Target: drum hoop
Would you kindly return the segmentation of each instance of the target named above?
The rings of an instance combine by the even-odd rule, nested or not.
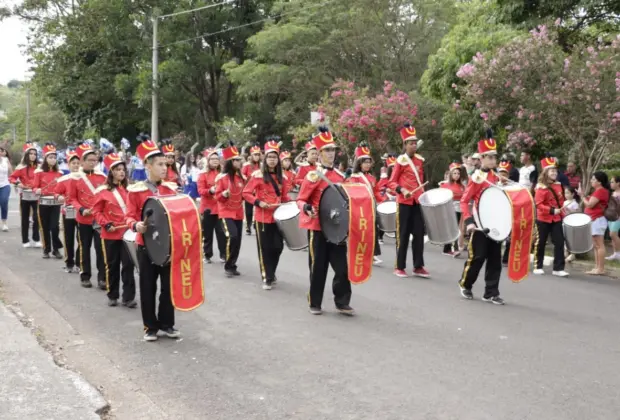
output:
[[[588,224],[592,224],[593,221],[591,217],[584,213],[573,213],[564,217],[562,220],[563,225],[570,227],[578,228],[587,226]],[[580,225],[575,225],[566,223],[566,219],[574,219],[577,217],[570,217],[573,216],[577,216],[580,218],[584,218],[585,221],[584,215],[585,216],[589,218],[588,222],[584,224]]]
[[[442,206],[448,203],[452,203],[454,200],[454,195],[451,190],[449,190],[445,188],[442,189],[448,191],[452,193],[450,198],[446,200],[436,204],[422,204],[421,201],[422,196],[423,196],[431,191],[432,191],[436,190],[434,189],[424,192],[420,197],[420,200],[419,200],[422,206],[427,207],[437,207]],[[436,189],[441,190],[441,188],[436,188]]]
[[[279,208],[275,210],[273,214],[274,220],[276,220],[276,222],[283,222],[287,221],[292,220],[300,216],[300,212],[301,213],[296,205],[296,203],[292,202],[286,202],[288,203],[283,203]],[[288,208],[286,207],[294,208],[298,210],[296,214],[291,217],[285,219],[276,217],[276,214],[280,208]]]

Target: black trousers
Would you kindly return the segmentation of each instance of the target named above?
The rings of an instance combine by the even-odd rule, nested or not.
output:
[[[107,295],[109,299],[119,299],[119,295],[120,281],[122,276],[123,290],[122,302],[128,302],[134,300],[136,291],[134,273],[135,266],[127,249],[122,240],[118,240],[102,239],[103,243],[103,253],[105,269],[105,277],[108,294]]]
[[[423,256],[424,248],[424,234],[425,228],[420,205],[418,204],[411,205],[401,204],[397,204],[396,248],[397,254],[397,260],[396,269],[405,270],[407,253],[410,237],[413,234],[412,248],[414,269],[421,268],[425,265]]]
[[[349,305],[351,298],[352,291],[348,276],[347,251],[347,244],[337,245],[328,242],[321,231],[308,230],[309,242],[309,259],[310,277],[309,306],[321,309],[328,269],[330,265],[335,273],[332,284],[332,289],[336,306],[340,307]]]
[[[22,236],[22,243],[25,244],[29,242],[29,238],[28,235],[31,211],[32,211],[33,222],[32,233],[32,239],[35,243],[40,241],[39,223],[38,210],[38,201],[26,201],[20,199],[21,232]]]
[[[217,214],[211,214],[211,210],[205,210],[203,217],[203,249],[205,258],[210,259],[213,257],[213,244],[214,232],[216,237],[220,258],[224,259],[226,254],[226,237],[222,228],[221,223],[218,223],[219,219]]]
[[[63,248],[63,245],[59,237],[60,205],[55,205],[51,206],[39,205],[39,210],[38,215],[42,233],[43,253],[50,253],[52,250],[57,251]]]
[[[237,269],[237,262],[240,251],[243,232],[243,221],[226,218],[221,220],[222,228],[226,238],[225,260],[226,260],[224,269],[229,271]]]
[[[458,239],[453,243],[455,244],[445,244],[444,247],[443,252],[446,253],[453,251],[458,251],[459,249],[458,243]],[[457,224],[459,224],[461,219],[461,214],[460,212],[456,212]]]
[[[140,287],[140,303],[141,311],[145,332],[164,330],[174,327],[175,319],[174,308],[172,304],[170,286],[170,265],[162,266],[157,266],[152,263],[144,246],[138,246],[139,277]],[[157,283],[158,278],[160,279],[161,289],[159,299],[159,307],[156,314],[156,305]]]
[[[375,226],[375,241],[374,256],[380,256],[381,254],[381,248],[379,243],[379,239],[383,236],[379,236],[382,232],[379,228],[377,223]]]
[[[254,205],[247,202],[244,202],[245,210],[246,230],[247,232],[251,232],[251,228],[253,223],[253,215]]]
[[[542,269],[543,265],[546,243],[549,236],[551,236],[551,239],[554,246],[554,252],[553,271],[563,271],[565,267],[564,244],[562,221],[549,223],[537,221],[538,234],[537,235],[535,257],[534,264],[536,269]]]
[[[278,264],[284,247],[283,237],[276,223],[263,223],[256,221],[255,226],[260,269],[263,282],[270,284],[274,281]]]
[[[471,235],[468,247],[468,258],[465,264],[461,279],[459,283],[464,289],[471,290],[476,280],[483,265],[486,261],[485,282],[485,290],[484,297],[489,298],[500,295],[498,287],[502,268],[501,261],[501,244],[490,239],[482,231],[474,231]]]
[[[509,236],[505,242],[505,246],[503,255],[502,259],[502,263],[504,264],[508,264],[509,257],[510,251],[511,241],[511,237]]]
[[[63,234],[64,238],[65,258],[66,268],[72,268],[77,264],[79,267],[80,256],[80,252],[79,241],[77,248],[75,247],[77,231],[77,223],[75,219],[67,219],[63,214]]]
[[[80,265],[81,271],[80,276],[82,281],[89,281],[92,275],[91,262],[91,246],[94,242],[95,253],[96,257],[97,275],[98,282],[105,282],[105,267],[102,252],[102,243],[99,233],[89,224],[84,224],[78,223],[78,239],[80,250]]]

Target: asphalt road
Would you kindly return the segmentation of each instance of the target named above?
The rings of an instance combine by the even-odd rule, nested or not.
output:
[[[384,245],[384,267],[376,268],[370,282],[353,288],[352,305],[359,314],[351,319],[335,313],[329,285],[326,289],[323,317],[309,315],[305,296],[308,286],[307,253],[285,250],[278,273],[279,283],[272,291],[262,291],[259,277],[255,237],[244,237],[239,267],[243,277],[225,279],[222,264],[205,265],[206,304],[191,313],[177,313],[177,327],[184,333],[181,341],[162,339],[154,343],[143,343],[139,310],[107,307],[104,291],[80,288],[78,275],[61,272],[62,262],[42,259],[40,250],[20,248],[17,212],[10,213],[10,233],[0,233],[0,263],[9,270],[3,272],[16,274],[7,289],[8,299],[20,299],[48,338],[64,349],[68,361],[109,398],[113,418],[230,419],[444,419],[477,420],[494,419],[587,420],[620,418],[620,330],[619,325],[620,281],[576,275],[563,279],[548,276],[532,277],[517,285],[503,277],[499,287],[507,304],[502,307],[480,301],[484,283],[474,286],[475,301],[461,300],[457,283],[464,261],[441,256],[440,249],[427,244],[425,258],[432,280],[392,277],[393,243]],[[55,319],[61,319],[68,331],[64,334]],[[12,197],[10,210],[17,211],[17,203]]]

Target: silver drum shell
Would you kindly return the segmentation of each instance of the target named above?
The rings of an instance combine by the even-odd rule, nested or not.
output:
[[[454,243],[460,237],[460,230],[457,221],[455,208],[453,202],[453,193],[449,189],[443,188],[438,188],[427,191],[421,195],[419,200],[426,227],[426,232],[430,242],[434,244],[438,244],[442,245]]]
[[[287,246],[291,250],[296,251],[306,249],[308,246],[308,239],[307,230],[299,227],[300,215],[297,205],[294,201],[282,204],[274,213],[274,219],[279,229],[282,234]],[[284,209],[291,207],[297,208],[297,213],[294,217],[283,218]],[[280,208],[283,210],[279,212]],[[291,213],[287,214],[290,216]]]
[[[591,219],[588,215],[581,213],[574,213],[563,218],[563,229],[566,247],[570,253],[577,254],[584,254],[590,252],[593,248],[592,229],[591,227],[592,223]]]

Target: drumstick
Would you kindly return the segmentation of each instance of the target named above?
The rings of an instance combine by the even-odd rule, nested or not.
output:
[[[425,187],[429,182],[428,181],[423,184],[414,189],[415,190],[410,191],[406,197],[407,198],[408,198],[416,192],[421,189]]]
[[[145,211],[145,216],[146,216],[144,220],[143,221],[144,224],[146,225],[150,216],[152,216],[153,212],[153,209],[147,209],[146,213]]]

